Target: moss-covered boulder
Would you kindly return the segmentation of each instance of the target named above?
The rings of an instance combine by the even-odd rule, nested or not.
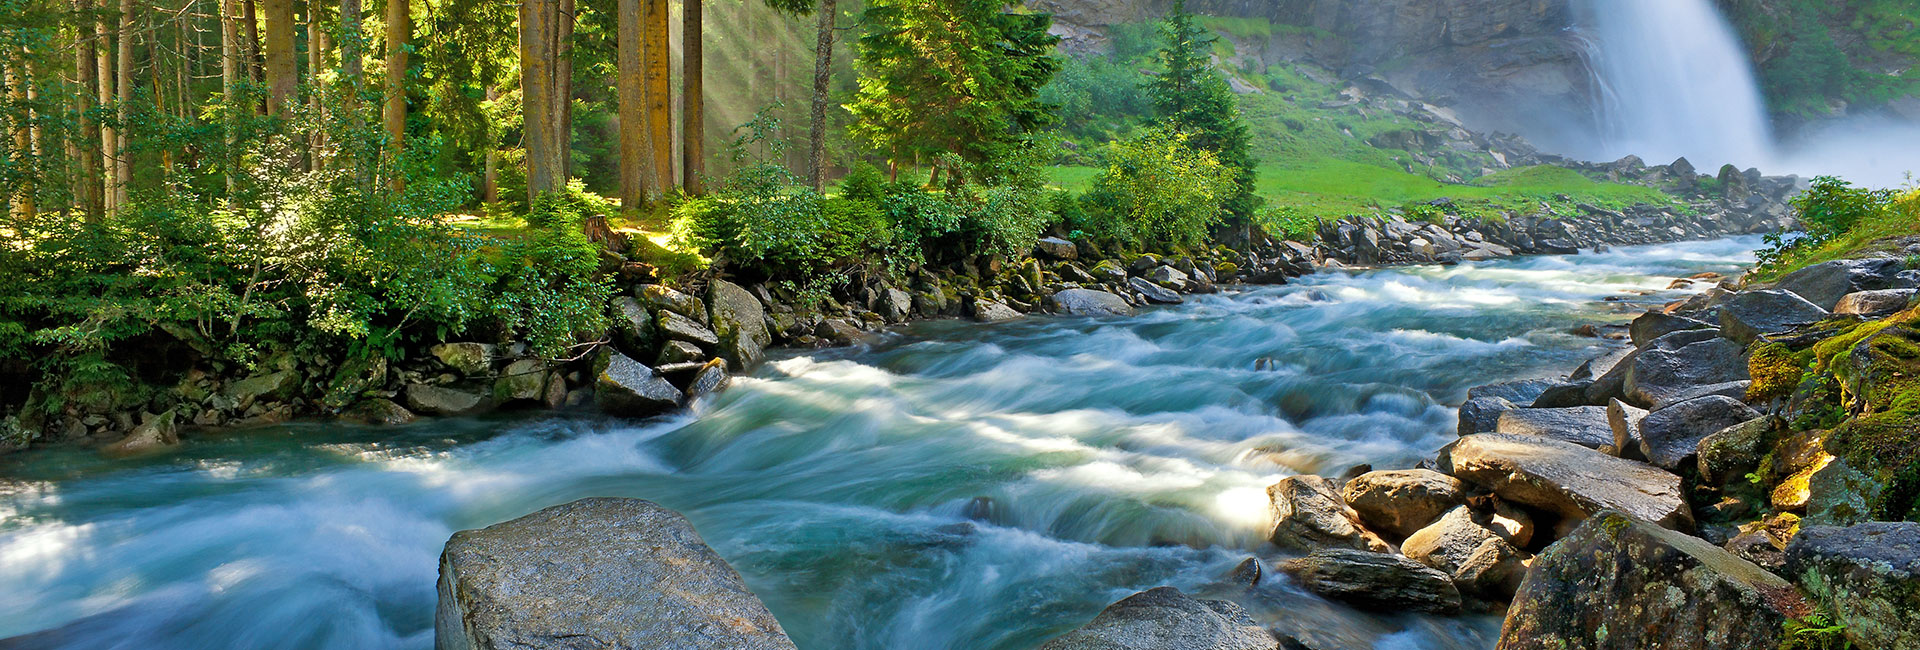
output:
[[[720,356],[728,360],[733,368],[742,372],[749,370],[764,358],[764,350],[772,341],[771,334],[767,327],[765,311],[760,301],[744,288],[724,280],[714,280],[709,287],[708,304],[711,322],[720,344]]]
[[[1818,526],[1803,528],[1787,547],[1787,572],[1845,628],[1845,636],[1860,648],[1920,648],[1920,522],[1875,522],[1846,527]]]
[[[1788,581],[1703,540],[1610,510],[1596,515],[1538,556],[1526,575],[1505,620],[1498,650],[1638,650],[1646,648],[1687,648],[1691,650],[1744,650],[1777,647],[1786,621],[1808,614],[1813,610]]]

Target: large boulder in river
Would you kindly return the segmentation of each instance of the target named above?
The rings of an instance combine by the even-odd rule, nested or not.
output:
[[[1471,387],[1468,392],[1468,400],[1490,397],[1499,398],[1515,404],[1530,404],[1538,399],[1545,391],[1559,382],[1549,379],[1528,379]]]
[[[1536,558],[1507,614],[1498,650],[1639,650],[1647,648],[1686,648],[1692,650],[1743,650],[1778,647],[1784,621],[1812,612],[1791,583],[1706,541],[1609,510],[1596,515]]]
[[[435,631],[437,650],[573,650],[581,648],[678,648],[692,650],[793,650],[795,646],[758,598],[747,589],[737,572],[707,545],[684,517],[650,502],[636,499],[591,498],[548,508],[512,521],[454,534],[441,556]]]
[[[1342,497],[1367,525],[1398,538],[1403,538],[1421,529],[1447,511],[1464,503],[1468,496],[1465,484],[1450,476],[1427,469],[1371,471],[1348,481],[1342,490]]]
[[[611,353],[597,376],[596,385],[596,401],[601,410],[614,415],[626,417],[648,417],[676,408],[683,403],[685,395],[663,376],[648,366],[618,353]]]
[[[1670,470],[1676,470],[1695,461],[1698,448],[1703,439],[1726,428],[1759,418],[1762,414],[1738,400],[1718,395],[1710,395],[1681,402],[1650,413],[1640,423],[1641,453],[1651,464]]]
[[[1244,609],[1228,601],[1195,599],[1172,587],[1158,587],[1134,594],[1107,607],[1090,623],[1041,645],[1039,650],[1277,650],[1279,643],[1271,634],[1259,627]]]
[[[1281,563],[1280,568],[1306,589],[1322,596],[1347,603],[1366,610],[1396,613],[1408,611],[1435,613],[1450,613],[1460,608],[1460,594],[1447,574],[1397,554],[1328,548]]]
[[[1785,333],[1830,317],[1828,310],[1791,292],[1780,290],[1754,290],[1737,293],[1721,307],[1720,320],[1724,335],[1744,345],[1764,335]]]
[[[1459,408],[1458,414],[1457,435],[1463,436],[1494,431],[1502,413],[1517,408],[1512,402],[1497,396],[1484,396],[1470,399]]]
[[[1605,509],[1617,510],[1676,529],[1692,529],[1691,511],[1685,501],[1679,476],[1646,464],[1614,457],[1578,445],[1540,437],[1499,434],[1480,434],[1462,438],[1440,451],[1438,470],[1490,489],[1506,500],[1550,511],[1575,521]]]
[[[750,369],[764,357],[764,350],[773,340],[766,324],[766,314],[759,300],[749,291],[733,283],[716,279],[710,284],[708,295],[709,319],[719,340],[720,355],[731,363],[731,367],[742,372]]]
[[[1790,292],[1823,309],[1833,309],[1846,294],[1869,290],[1898,288],[1897,276],[1905,268],[1901,259],[1885,258],[1881,259],[1859,259],[1837,260],[1809,266],[1789,274],[1774,284],[1774,288]]]
[[[1056,309],[1063,313],[1086,316],[1130,316],[1135,314],[1135,309],[1119,296],[1108,292],[1088,289],[1067,289],[1055,293],[1052,297]]]
[[[1183,298],[1175,291],[1157,285],[1143,277],[1134,277],[1129,279],[1128,286],[1143,296],[1148,302],[1156,304],[1179,304],[1184,302]]]
[[[1721,394],[1732,389],[1744,393],[1749,374],[1743,347],[1731,340],[1715,337],[1679,345],[1661,345],[1671,340],[1676,343],[1703,330],[1670,333],[1636,354],[1624,376],[1623,399],[1640,407],[1657,409],[1669,404],[1708,394]]]
[[[1606,406],[1580,406],[1563,408],[1524,408],[1508,410],[1499,415],[1494,433],[1536,436],[1568,442],[1595,449],[1613,444],[1614,436],[1609,424]]]
[[[1364,527],[1358,514],[1346,504],[1339,490],[1331,480],[1320,476],[1300,475],[1283,479],[1268,488],[1272,527],[1267,538],[1276,545],[1290,550],[1307,551],[1326,547],[1384,551],[1390,549],[1386,543]]]
[[[1874,522],[1845,527],[1814,526],[1802,528],[1786,548],[1787,573],[1834,616],[1836,623],[1844,625],[1847,638],[1862,648],[1920,648],[1920,522]]]

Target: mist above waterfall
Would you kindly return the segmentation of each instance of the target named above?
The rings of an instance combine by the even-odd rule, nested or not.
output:
[[[1781,142],[1770,124],[1766,101],[1747,52],[1732,27],[1710,0],[1581,0],[1578,31],[1592,72],[1593,98],[1590,142],[1566,147],[1571,156],[1607,161],[1634,154],[1653,164],[1685,157],[1700,169],[1710,171],[1728,163],[1743,168],[1757,166],[1770,173],[1841,176],[1859,183],[1886,186],[1905,184],[1908,172],[1920,170],[1920,126],[1887,119],[1852,119],[1809,130],[1792,141]]]

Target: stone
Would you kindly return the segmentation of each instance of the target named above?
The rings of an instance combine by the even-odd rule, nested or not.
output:
[[[1623,362],[1633,357],[1637,349],[1631,348],[1620,348],[1590,359],[1582,363],[1574,372],[1569,375],[1568,381],[1573,382],[1586,381],[1589,385],[1595,380],[1611,372]]]
[[[539,401],[544,399],[551,374],[544,360],[532,358],[523,358],[514,361],[501,371],[500,376],[494,380],[494,404],[504,405],[525,401]]]
[[[1833,313],[1837,315],[1866,316],[1882,316],[1903,310],[1920,294],[1920,290],[1912,289],[1885,289],[1851,293],[1841,298],[1833,309]]]
[[[1188,274],[1171,266],[1163,265],[1150,270],[1144,277],[1158,285],[1178,290],[1184,289],[1190,283],[1192,279]]]
[[[1528,554],[1502,538],[1494,537],[1483,541],[1461,562],[1452,575],[1456,588],[1463,592],[1502,602],[1510,602],[1522,583],[1531,558]]]
[[[1460,594],[1447,574],[1399,555],[1338,548],[1323,548],[1303,557],[1284,561],[1279,567],[1308,591],[1370,611],[1394,613],[1410,611],[1443,614],[1457,611],[1461,604]]]
[[[1428,469],[1369,471],[1347,482],[1341,491],[1344,500],[1370,529],[1386,533],[1396,538],[1403,538],[1421,529],[1445,512],[1464,503],[1467,497],[1466,485],[1457,479]]]
[[[259,375],[228,383],[223,394],[243,407],[256,401],[281,401],[291,398],[299,388],[301,377],[296,370],[283,370],[275,373]]]
[[[1701,650],[1746,650],[1779,646],[1784,622],[1812,611],[1789,582],[1708,542],[1617,512],[1604,510],[1536,557],[1507,613],[1497,648],[1503,650],[1687,648]]]
[[[1782,290],[1754,290],[1736,293],[1720,308],[1720,324],[1725,336],[1744,346],[1762,336],[1786,333],[1830,317],[1828,310],[1791,292]]]
[[[377,426],[390,426],[408,424],[415,420],[416,416],[405,408],[389,399],[379,398],[368,398],[356,403],[340,413],[340,419],[359,424]]]
[[[683,648],[689,650],[792,650],[796,647],[761,601],[749,591],[737,572],[712,550],[683,516],[646,500],[590,497],[485,528],[454,533],[441,555],[434,646],[440,650],[572,650],[583,648]]]
[[[662,345],[655,361],[656,365],[701,361],[705,358],[704,352],[697,346],[689,342],[677,341],[669,341]]]
[[[1717,394],[1685,401],[1650,413],[1641,422],[1641,452],[1650,464],[1669,470],[1674,470],[1695,462],[1699,445],[1704,438],[1727,428],[1761,417],[1762,414],[1738,400]]]
[[[1485,540],[1500,539],[1493,531],[1475,522],[1473,512],[1464,505],[1450,510],[1427,526],[1408,536],[1401,546],[1401,551],[1408,558],[1452,575],[1479,546]]]
[[[1457,434],[1462,436],[1495,431],[1501,414],[1517,407],[1511,402],[1497,396],[1486,396],[1469,400],[1460,407],[1458,419]]]
[[[1532,542],[1535,526],[1532,516],[1521,508],[1508,503],[1496,497],[1489,499],[1492,503],[1492,513],[1485,515],[1485,520],[1480,522],[1515,547],[1526,547]]]
[[[766,325],[766,314],[761,302],[745,289],[728,281],[716,279],[710,283],[708,293],[709,321],[720,341],[720,356],[728,361],[733,369],[744,372],[750,370],[764,358],[764,350],[772,341],[772,336]]]
[[[1614,444],[1614,434],[1609,425],[1607,407],[1580,406],[1565,408],[1524,408],[1508,410],[1500,414],[1495,429],[1496,433],[1535,436],[1573,443],[1592,449],[1597,449]]]
[[[1514,404],[1530,404],[1538,399],[1543,392],[1559,382],[1549,379],[1529,379],[1478,386],[1468,390],[1468,400],[1486,397],[1498,397]]]
[[[1896,288],[1897,274],[1904,268],[1900,259],[1857,259],[1839,260],[1811,265],[1784,276],[1773,285],[1775,289],[1790,292],[1823,309],[1834,309],[1844,296],[1861,291]]]
[[[882,291],[878,301],[883,318],[889,322],[896,323],[904,321],[911,315],[913,303],[911,294],[903,290],[889,287]]]
[[[697,320],[709,318],[706,307],[700,298],[684,293],[666,285],[656,284],[637,285],[633,292],[635,297],[645,301],[654,310],[667,310]]]
[[[1704,484],[1715,486],[1743,477],[1757,468],[1759,460],[1775,446],[1785,422],[1776,416],[1763,416],[1725,428],[1702,439],[1696,448],[1698,472]]]
[[[1635,407],[1616,398],[1610,400],[1607,410],[1607,420],[1613,435],[1612,444],[1599,450],[1610,455],[1637,460],[1645,460],[1640,450],[1642,440],[1641,425],[1649,411]]]
[[[1034,256],[1046,259],[1064,261],[1074,260],[1078,258],[1078,248],[1073,242],[1057,237],[1046,237],[1037,240],[1034,249]]]
[[[814,335],[831,345],[842,346],[851,345],[864,337],[864,333],[849,320],[845,319],[827,319],[822,321],[814,329]]]
[[[1184,300],[1179,294],[1169,289],[1159,286],[1144,278],[1138,277],[1129,278],[1128,286],[1143,296],[1148,302],[1158,304],[1181,304]]]
[[[659,332],[668,339],[687,342],[706,348],[719,346],[719,337],[712,329],[686,316],[667,310],[655,311],[655,324]]]
[[[696,373],[686,392],[686,400],[690,402],[720,392],[730,385],[731,377],[727,370],[726,362],[721,359],[716,359],[709,362]]]
[[[986,323],[1001,322],[1021,318],[1022,314],[1002,303],[990,300],[976,299],[973,303],[973,317],[976,321]]]
[[[1880,481],[1853,467],[1844,459],[1835,458],[1810,476],[1808,482],[1808,501],[1802,521],[1805,525],[1850,526],[1870,519],[1872,505],[1886,488]]]
[[[1557,383],[1545,391],[1530,406],[1530,408],[1545,409],[1566,408],[1588,406],[1588,396],[1594,381],[1589,379]],[[1584,364],[1581,369],[1588,369]]]
[[[1283,479],[1268,488],[1272,526],[1268,536],[1269,541],[1282,548],[1300,551],[1311,551],[1322,547],[1350,548],[1385,552],[1390,548],[1387,544],[1364,527],[1358,514],[1345,503],[1339,491],[1331,480],[1318,476],[1300,475]]]
[[[1271,634],[1259,627],[1243,609],[1228,601],[1195,599],[1172,587],[1158,587],[1129,596],[1107,607],[1087,625],[1055,638],[1040,646],[1040,650],[1277,650],[1280,644]]]
[[[1636,347],[1643,347],[1655,339],[1673,332],[1714,328],[1711,324],[1701,321],[1660,311],[1649,311],[1631,322],[1629,326],[1630,339]]]
[[[1623,399],[1637,406],[1656,410],[1667,405],[1722,390],[1726,385],[1749,380],[1748,367],[1741,344],[1722,338],[1710,339],[1670,348],[1654,345],[1636,354],[1624,378]],[[1667,337],[1680,337],[1692,332],[1679,332]]]
[[[444,416],[452,416],[474,414],[485,410],[491,406],[484,395],[476,392],[428,384],[409,384],[404,390],[404,396],[407,408],[415,412]]]
[[[177,430],[177,409],[170,409],[160,415],[149,418],[146,422],[134,427],[129,434],[117,441],[101,447],[103,452],[115,455],[129,455],[150,452],[178,445],[180,441]]]
[[[1845,626],[1845,637],[1861,648],[1920,648],[1920,522],[1871,522],[1845,527],[1821,526],[1803,527],[1786,548],[1786,571],[1807,593],[1833,615],[1834,622]]]
[[[384,356],[356,357],[342,364],[334,374],[322,399],[322,404],[332,409],[339,409],[353,404],[368,392],[385,387],[388,378],[389,364]]]
[[[1503,434],[1479,434],[1459,439],[1441,451],[1437,470],[1490,489],[1505,500],[1553,512],[1575,522],[1602,510],[1614,509],[1679,530],[1690,530],[1693,522],[1678,476],[1647,464],[1618,458],[1574,444],[1540,437]]]
[[[448,367],[464,375],[472,376],[485,374],[491,371],[491,365],[494,354],[494,346],[490,344],[466,342],[436,344],[429,349],[429,353]]]
[[[596,376],[596,401],[601,410],[620,417],[648,417],[676,408],[682,404],[684,396],[680,390],[653,369],[619,353],[610,353],[605,366]]]
[[[1124,298],[1109,292],[1085,289],[1068,289],[1055,293],[1052,297],[1052,301],[1057,311],[1067,314],[1085,316],[1133,316],[1137,311]]]

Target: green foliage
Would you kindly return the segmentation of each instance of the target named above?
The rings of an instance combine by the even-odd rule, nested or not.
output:
[[[1256,173],[1248,127],[1240,118],[1236,98],[1223,75],[1213,68],[1209,52],[1215,38],[1185,10],[1184,0],[1178,0],[1160,28],[1164,43],[1159,55],[1163,70],[1146,86],[1155,108],[1157,124],[1191,135],[1190,146],[1210,152],[1224,165],[1233,171],[1235,190],[1224,202],[1228,212],[1243,220],[1252,217],[1260,202],[1255,193]]]
[[[771,277],[811,279],[885,249],[891,241],[892,229],[871,200],[822,197],[782,167],[767,164],[752,166],[735,175],[719,192],[682,203],[670,227],[676,240],[689,247],[715,251]]]
[[[1225,166],[1211,152],[1190,147],[1187,134],[1153,127],[1132,138],[1112,143],[1107,151],[1105,171],[1095,178],[1086,200],[1095,214],[1106,214],[1117,226],[1094,229],[1100,233],[1117,232],[1122,240],[1139,247],[1159,249],[1191,248],[1205,242],[1212,227],[1222,221],[1225,204],[1236,191],[1233,171]]]
[[[1846,626],[1833,620],[1828,614],[1816,612],[1805,617],[1787,620],[1783,624],[1783,637],[1780,646],[1781,650],[1851,650],[1853,645],[1845,636]]]
[[[1041,89],[1039,100],[1059,107],[1060,114],[1068,117],[1061,122],[1066,135],[1089,142],[1110,140],[1151,116],[1153,107],[1147,95],[1141,91],[1146,78],[1132,62],[1098,57],[1084,59],[1065,57],[1050,83]]]
[[[1757,272],[1761,278],[1777,277],[1834,252],[1835,244],[1851,242],[1850,246],[1859,244],[1857,235],[1866,233],[1881,234],[1889,224],[1909,220],[1906,225],[1909,230],[1920,226],[1909,221],[1920,214],[1920,195],[1901,196],[1899,192],[1856,187],[1841,179],[1823,176],[1813,180],[1811,187],[1791,200],[1802,230],[1798,234],[1783,232],[1766,236],[1767,247],[1757,252],[1759,263]]]
[[[1302,242],[1309,242],[1318,238],[1319,219],[1307,214],[1292,206],[1281,205],[1264,208],[1260,213],[1255,223],[1267,232],[1281,236],[1285,239]]]

